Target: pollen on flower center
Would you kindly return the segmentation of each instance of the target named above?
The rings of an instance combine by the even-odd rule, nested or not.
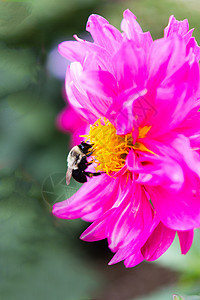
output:
[[[91,144],[93,149],[92,160],[96,165],[96,171],[101,171],[106,173],[109,175],[113,172],[118,172],[125,164],[126,157],[131,149],[136,149],[142,151],[147,151],[153,153],[149,150],[141,143],[137,142],[133,145],[133,140],[132,133],[125,135],[116,135],[116,129],[112,123],[105,118],[103,120],[99,119],[92,125],[90,125],[90,130],[88,135],[84,135],[87,141]],[[143,138],[151,127],[145,126],[139,130],[139,138]]]

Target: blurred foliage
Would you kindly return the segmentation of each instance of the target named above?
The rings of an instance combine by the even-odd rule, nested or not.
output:
[[[193,296],[195,295],[187,296],[181,296],[177,294],[178,295],[171,295],[175,292],[173,291],[178,289],[174,286],[170,286],[163,289],[161,289],[151,294],[150,296],[146,297],[138,298],[138,300],[200,300],[200,296]]]
[[[178,237],[174,242],[170,249],[156,262],[160,265],[165,266],[180,273],[179,287],[182,288],[191,289],[195,289],[196,293],[200,294],[200,259],[199,261],[200,253],[199,243],[200,235],[200,231],[196,230],[195,232],[193,244],[190,250],[187,254],[188,255],[180,255],[180,248],[178,240]]]
[[[1,237],[0,250],[0,298],[6,300],[18,299],[23,300],[33,300],[53,299],[66,300],[88,299],[94,289],[101,285],[101,277],[94,269],[86,253],[83,253],[79,247],[78,237],[80,228],[84,225],[79,221],[65,222],[55,219],[51,214],[51,205],[57,200],[63,200],[75,192],[78,187],[65,191],[63,184],[56,184],[57,175],[64,177],[68,137],[58,132],[55,127],[55,120],[56,116],[64,104],[61,93],[63,83],[51,75],[48,70],[46,64],[49,53],[61,36],[68,33],[73,34],[73,26],[69,26],[71,17],[83,13],[85,20],[96,1],[68,1],[0,2],[0,77],[0,122],[1,132],[0,165],[1,169],[0,182],[0,233]],[[74,18],[75,27],[81,32],[82,24]],[[54,186],[48,184],[49,174],[53,174]]]
[[[101,8],[101,12],[105,18],[109,19],[110,23],[119,28],[122,17],[122,13],[127,7],[135,14],[140,25],[144,31],[150,31],[154,39],[161,38],[163,34],[164,27],[167,26],[168,20],[170,15],[174,15],[178,20],[188,19],[191,28],[196,28],[194,34],[198,42],[200,42],[199,18],[200,14],[200,8],[198,0],[165,0],[161,1],[153,0],[135,0],[133,1],[129,0],[124,1],[120,1],[119,5],[115,6],[115,10],[113,7],[113,1],[108,2]]]
[[[188,296],[184,297],[178,295],[174,295],[173,298],[173,300],[200,300],[200,297],[198,296],[192,296],[186,297]]]
[[[0,193],[1,197],[0,226],[0,234],[1,238],[0,249],[0,260],[1,270],[0,291],[1,299],[66,299],[83,299],[88,296],[88,292],[97,286],[97,275],[88,264],[84,262],[84,254],[79,251],[77,246],[78,244],[75,238],[75,228],[71,225],[63,229],[63,233],[59,230],[58,225],[50,215],[48,206],[39,203],[38,199],[40,195],[40,186],[26,173],[22,170],[13,173],[8,170],[4,171],[4,175],[1,179]],[[74,288],[75,283],[77,288]]]
[[[109,275],[120,270],[121,274],[132,274],[144,269],[143,265],[123,273],[119,267],[108,267],[110,271],[103,272],[96,260],[102,255],[102,264],[106,266],[108,259],[105,245],[100,244],[83,246],[83,242],[79,241],[78,237],[86,225],[80,220],[67,221],[54,218],[51,214],[51,207],[53,203],[66,199],[81,186],[73,181],[69,188],[65,186],[66,157],[68,147],[69,137],[58,131],[55,126],[55,119],[60,110],[65,106],[62,94],[64,79],[56,77],[48,67],[48,58],[59,42],[68,39],[73,39],[73,34],[83,35],[88,16],[92,13],[100,13],[119,29],[123,10],[129,8],[134,12],[144,30],[150,30],[154,38],[162,37],[163,29],[167,24],[170,14],[174,14],[178,19],[189,18],[190,28],[195,27],[195,37],[200,41],[199,24],[199,16],[200,10],[196,0],[163,1],[149,0],[118,1],[82,0],[39,0],[13,1],[0,1],[0,135],[0,202],[1,206],[0,215],[0,299],[7,300],[44,300],[68,300],[95,299],[91,297],[103,288],[106,282],[110,281],[110,285],[117,283],[118,290],[123,293],[124,275]],[[191,295],[200,293],[198,288],[200,276],[199,253],[197,237],[190,253],[183,257],[179,255],[176,244],[170,251],[159,263],[180,273],[180,282],[178,287],[167,288],[159,298],[155,296],[146,299],[165,299],[164,292],[170,300],[174,293]],[[128,299],[117,292],[113,297],[109,295],[109,300]],[[130,289],[134,295],[134,286],[132,282],[124,290]],[[106,300],[106,290],[101,298],[94,298]],[[122,280],[112,282],[112,276]],[[188,287],[184,291],[183,286]]]
[[[173,296],[173,300],[183,300],[183,298],[181,296],[175,295]]]
[[[200,230],[195,231],[194,241],[190,251],[185,255],[180,255],[180,247],[179,242],[177,237],[173,244],[164,255],[157,260],[156,264],[167,267],[168,268],[179,273],[179,279],[175,286],[169,286],[154,293],[150,296],[142,299],[143,300],[155,300],[159,299],[166,300],[170,299],[171,295],[175,293],[184,295],[183,294],[188,296],[177,296],[173,298],[175,299],[192,300],[196,300],[200,299],[200,296],[192,296],[195,295],[200,295],[200,263],[199,259],[200,255],[199,241],[200,237]]]

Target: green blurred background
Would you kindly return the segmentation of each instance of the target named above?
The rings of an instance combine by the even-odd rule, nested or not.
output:
[[[88,16],[92,13],[99,13],[119,29],[123,11],[127,8],[132,9],[144,31],[149,30],[154,38],[162,37],[164,28],[167,24],[170,15],[174,14],[177,19],[189,18],[190,28],[195,27],[194,35],[199,43],[200,39],[199,23],[200,9],[198,0],[157,1],[153,0],[118,1],[84,0],[27,0],[19,2],[15,1],[6,1],[0,2],[0,126],[1,133],[0,143],[0,300],[87,300],[172,299],[172,294],[198,294],[200,290],[200,263],[199,236],[198,231],[192,249],[186,257],[181,257],[177,242],[157,263],[143,264],[131,269],[125,269],[122,263],[112,266],[106,266],[112,255],[108,250],[106,242],[86,243],[79,240],[79,235],[89,225],[80,220],[69,221],[56,219],[51,214],[51,205],[68,197],[80,187],[74,182],[67,188],[65,184],[66,156],[68,151],[69,137],[56,129],[55,120],[57,115],[65,105],[62,95],[65,67],[55,48],[59,42],[72,38],[73,33],[85,38],[85,27]]]

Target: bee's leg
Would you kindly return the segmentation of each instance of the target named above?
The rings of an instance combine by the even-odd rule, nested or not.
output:
[[[86,157],[87,157],[91,156],[94,152],[94,150],[93,150],[87,154],[86,153]]]
[[[101,172],[97,172],[95,173],[83,171],[84,174],[89,177],[98,176],[102,174]]]

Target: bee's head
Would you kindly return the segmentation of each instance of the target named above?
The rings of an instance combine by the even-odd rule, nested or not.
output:
[[[91,150],[92,146],[92,145],[89,144],[84,142],[81,142],[81,144],[77,146],[81,149],[80,150],[85,154],[88,154],[90,148]]]

